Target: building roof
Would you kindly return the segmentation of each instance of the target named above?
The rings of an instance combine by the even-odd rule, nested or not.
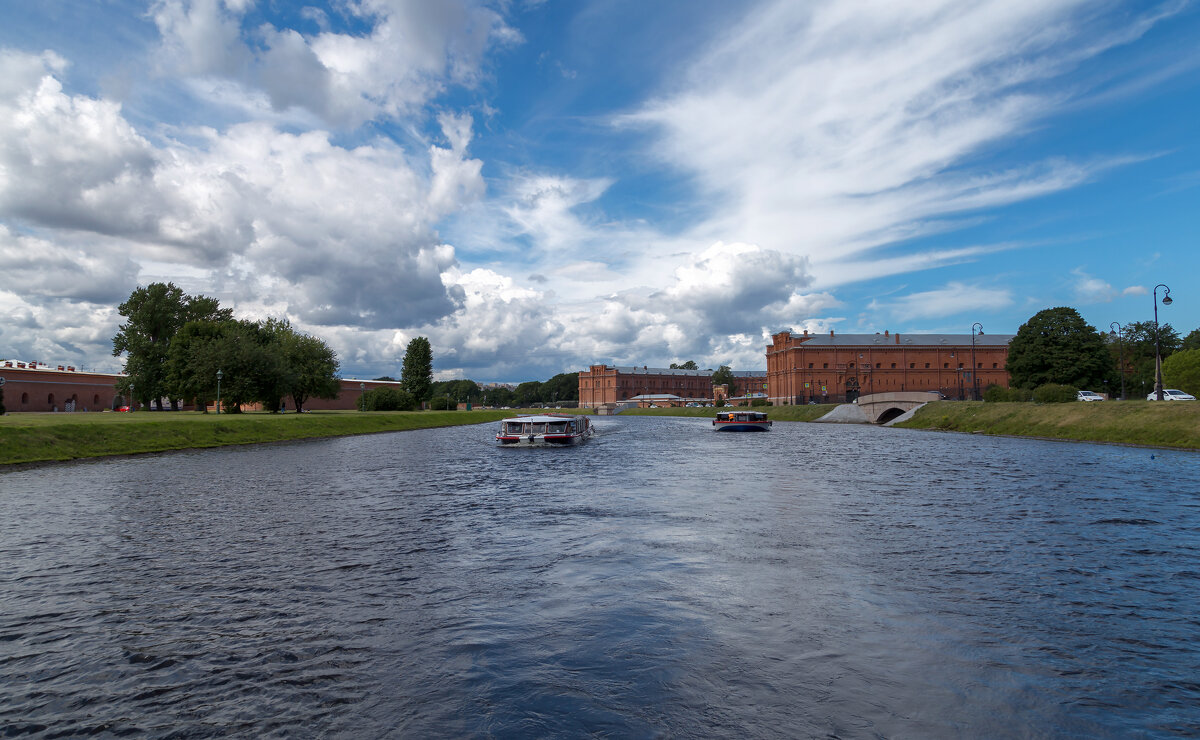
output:
[[[791,333],[792,338],[803,340],[803,345],[812,346],[867,346],[890,347],[902,346],[907,347],[967,346],[972,344],[972,334],[844,334],[840,335],[816,334],[807,335]],[[1007,346],[1016,335],[1010,334],[975,334],[973,343],[979,347]]]
[[[642,366],[616,366],[612,368],[621,374],[656,375],[669,375],[703,377],[710,377],[714,371],[710,370],[694,370],[663,368],[657,368]],[[766,375],[766,369],[762,370],[740,371],[732,371],[735,377],[757,377]]]

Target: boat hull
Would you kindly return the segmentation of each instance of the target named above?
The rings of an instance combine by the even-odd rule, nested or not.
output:
[[[718,423],[714,422],[714,430],[724,432],[765,432],[770,430],[771,422],[766,420],[765,422],[728,422]]]

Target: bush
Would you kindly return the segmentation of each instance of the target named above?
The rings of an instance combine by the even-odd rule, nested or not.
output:
[[[454,410],[457,406],[444,396],[439,397],[434,397],[430,402],[430,410]]]
[[[753,407],[768,406],[769,404],[768,399],[762,398],[757,398],[752,400],[750,405]]]
[[[359,411],[406,411],[415,409],[416,404],[411,395],[402,390],[386,387],[381,387],[362,393],[357,403]]]
[[[1034,401],[1038,403],[1065,403],[1077,401],[1078,390],[1072,386],[1057,384],[1045,384],[1035,389],[1033,393]]]
[[[1017,388],[1006,388],[993,384],[987,387],[982,395],[985,402],[1027,402],[1033,400],[1033,392],[1027,389]]]

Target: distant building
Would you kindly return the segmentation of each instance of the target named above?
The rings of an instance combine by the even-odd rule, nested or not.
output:
[[[1009,377],[1006,367],[1009,343],[1015,334],[976,334],[972,343],[972,334],[871,334],[823,335],[804,333],[799,335],[784,331],[773,335],[771,344],[766,348],[768,397],[773,405],[852,401],[860,395],[893,391],[937,391],[947,398],[973,398],[973,387],[980,393],[991,384],[1009,387]]]
[[[599,408],[602,404],[633,403],[643,406],[680,406],[690,402],[709,403],[713,401],[712,371],[656,368],[631,366],[609,366],[601,363],[579,373],[579,405],[583,408]],[[767,382],[766,373],[762,371],[733,371],[739,393],[765,391]]]
[[[35,362],[0,360],[0,377],[4,378],[4,404],[8,412],[41,412],[98,411],[115,408],[128,402],[116,393],[116,383],[124,376],[111,373],[82,372],[69,365],[50,366]]]

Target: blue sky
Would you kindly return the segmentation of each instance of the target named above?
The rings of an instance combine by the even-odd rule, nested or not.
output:
[[[429,337],[438,376],[493,381],[540,379],[596,363],[762,367],[770,333],[779,330],[967,333],[976,321],[990,333],[1011,333],[1043,307],[1073,306],[1095,327],[1151,319],[1153,285],[1169,284],[1174,303],[1159,314],[1183,334],[1200,326],[1200,206],[1200,10],[1195,2],[919,2],[844,0],[837,2],[351,0],[306,5],[275,0],[47,1],[5,4],[0,15],[0,356],[118,370],[110,342],[121,320],[115,308],[136,286],[164,280],[215,298],[245,318],[284,317],[335,347],[347,376],[395,375],[409,339]]]

